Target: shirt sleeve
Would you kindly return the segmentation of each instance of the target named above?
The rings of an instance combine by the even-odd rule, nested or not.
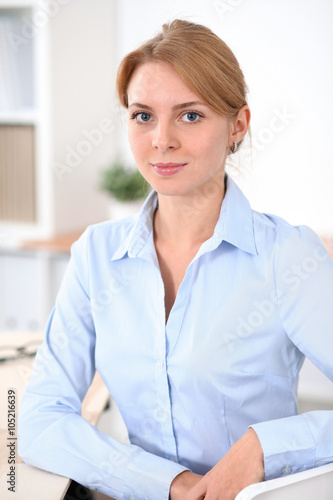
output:
[[[21,402],[18,424],[18,453],[26,463],[72,479],[88,487],[102,492],[117,499],[160,499],[168,500],[170,485],[175,476],[187,469],[181,465],[147,452],[133,444],[121,444],[86,421],[81,415],[81,403],[92,381],[95,371],[94,355],[95,341],[95,333],[93,317],[89,296],[88,246],[89,230],[73,245],[71,258],[56,303],[46,327],[44,342],[39,349],[36,357],[32,376],[24,391]]]
[[[276,293],[278,300],[281,321],[285,332],[298,349],[333,382],[333,263],[316,234],[305,225],[295,228],[289,227],[282,230],[277,241],[276,262]],[[333,461],[333,411],[313,411],[307,413],[252,425],[260,440],[264,453],[265,479],[269,479],[319,466]]]

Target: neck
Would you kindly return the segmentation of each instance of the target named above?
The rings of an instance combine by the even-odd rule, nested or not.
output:
[[[216,183],[208,189],[197,190],[185,196],[174,196],[158,195],[159,202],[159,206],[156,212],[154,222],[154,228],[155,240],[157,239],[161,242],[166,242],[174,248],[195,246],[200,245],[212,236],[219,217],[221,206],[225,193],[224,182]]]

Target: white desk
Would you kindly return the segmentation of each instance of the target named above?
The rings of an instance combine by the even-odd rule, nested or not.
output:
[[[13,387],[16,391],[16,421],[23,389],[30,377],[32,370],[33,358],[28,357],[17,360],[0,363],[0,499],[5,500],[45,500],[46,491],[48,500],[62,500],[70,483],[70,479],[50,473],[34,467],[24,464],[17,454],[17,446],[16,444],[15,483],[15,493],[8,491],[7,476],[10,467],[8,463],[9,449],[7,445],[8,441],[7,406],[8,389]],[[82,405],[82,416],[95,426],[109,399],[109,394],[99,374],[97,372]],[[0,345],[23,345],[29,341],[34,340],[42,341],[42,334],[8,333],[0,332]]]

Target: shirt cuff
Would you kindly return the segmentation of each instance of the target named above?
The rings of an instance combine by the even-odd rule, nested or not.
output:
[[[303,415],[298,415],[255,424],[250,426],[257,434],[262,447],[264,456],[265,480],[271,479],[302,471],[315,467],[316,448],[315,443],[306,420]]]
[[[180,473],[189,469],[177,463],[152,454],[141,451],[132,459],[127,468],[124,480],[124,490],[125,492],[124,499],[135,500],[165,500],[169,500],[169,496],[170,486],[174,478]]]

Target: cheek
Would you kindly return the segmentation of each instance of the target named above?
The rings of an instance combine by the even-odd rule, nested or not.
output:
[[[227,142],[220,137],[212,144],[210,152],[212,158],[219,162],[224,158],[227,152]]]
[[[218,134],[208,134],[206,135],[201,135],[199,140],[193,141],[193,148],[192,150],[195,156],[199,159],[199,158],[208,163],[216,161],[219,162],[223,159],[227,148],[227,141],[224,135]]]
[[[129,128],[128,133],[128,139],[130,147],[134,156],[138,156],[139,155],[144,151],[145,147],[145,142],[143,138],[134,130]]]
[[[134,143],[135,139],[135,135],[134,131],[132,127],[129,122],[128,126],[127,133],[128,140],[131,147]]]

